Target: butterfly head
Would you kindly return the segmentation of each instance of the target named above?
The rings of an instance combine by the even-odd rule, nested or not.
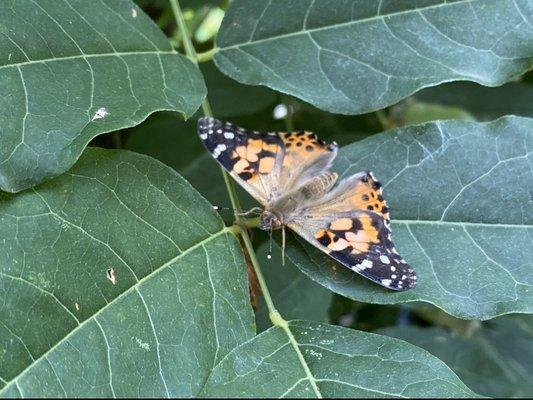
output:
[[[259,228],[266,231],[273,230],[281,229],[283,225],[281,217],[272,211],[264,210],[260,217],[260,221]]]

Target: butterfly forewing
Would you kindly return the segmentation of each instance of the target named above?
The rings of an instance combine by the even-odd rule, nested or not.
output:
[[[263,205],[267,205],[270,199],[275,198],[277,176],[284,153],[284,143],[277,134],[270,134],[242,129],[228,122],[223,122],[213,118],[201,118],[198,122],[198,133],[204,144],[213,157],[250,193]]]

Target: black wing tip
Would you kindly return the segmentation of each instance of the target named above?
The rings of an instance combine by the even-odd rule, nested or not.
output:
[[[221,124],[221,121],[215,118],[211,117],[202,117],[198,119],[197,126],[199,132],[200,132],[204,131],[210,127]]]
[[[417,284],[417,276],[415,272],[411,267],[406,264],[404,264],[406,271],[400,272],[389,279],[384,279],[379,283],[383,286],[389,289],[400,292],[409,290],[415,288]]]
[[[396,291],[405,291],[414,288],[417,283],[417,277],[415,271],[399,255],[388,253],[388,255],[382,254],[378,257],[374,255],[370,257],[366,255],[362,257],[358,257],[354,259],[354,255],[348,255],[340,251],[332,251],[330,256],[364,277],[388,289]]]

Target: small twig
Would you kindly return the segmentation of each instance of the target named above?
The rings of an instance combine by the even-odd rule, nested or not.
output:
[[[247,231],[238,225],[248,225],[246,220],[236,211],[235,212],[235,217],[239,224],[234,225],[231,230],[233,232],[238,232],[242,239],[251,261],[262,291],[272,321],[274,325],[283,327],[287,331],[287,323],[281,316],[274,305],[259,265],[256,254]],[[181,36],[187,57],[195,64],[198,65],[198,57],[193,45],[179,5],[178,0],[170,0],[176,21],[181,33]],[[233,182],[226,171],[221,169],[233,209],[238,211],[242,209],[238,198],[235,189]],[[203,113],[207,117],[212,117],[210,104],[206,98],[202,104]],[[252,219],[250,222],[258,223],[258,220]]]

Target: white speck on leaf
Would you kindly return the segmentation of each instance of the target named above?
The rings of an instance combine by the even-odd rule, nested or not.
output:
[[[144,342],[140,339],[137,337],[135,337],[135,340],[138,346],[142,349],[148,351],[150,350],[150,346],[149,343]]]
[[[307,352],[312,356],[316,357],[319,361],[323,357],[322,353],[318,352],[315,352],[317,351],[311,349]]]
[[[131,14],[133,18],[136,18],[137,16],[137,10],[134,8],[132,8],[132,12]]]
[[[104,118],[110,114],[106,108],[104,107],[102,107],[97,110],[92,119],[92,121],[93,121]]]
[[[76,301],[75,306],[76,310],[79,311],[80,309],[79,305]]]
[[[114,285],[115,285],[117,281],[114,269],[112,268],[111,268],[106,271],[106,273],[107,279]]]

